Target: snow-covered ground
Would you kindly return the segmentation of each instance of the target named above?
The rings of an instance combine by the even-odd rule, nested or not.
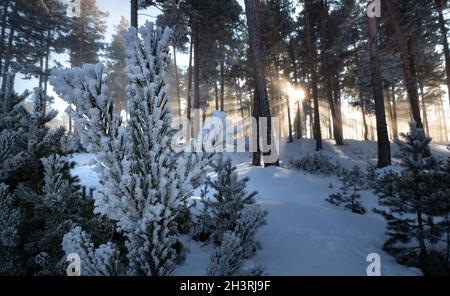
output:
[[[262,265],[269,275],[366,275],[366,269],[369,263],[365,261],[369,253],[378,253],[381,257],[382,275],[416,275],[421,274],[419,270],[397,264],[393,258],[381,249],[386,238],[385,229],[386,224],[382,217],[372,213],[371,209],[378,204],[376,197],[369,191],[363,193],[362,203],[369,211],[364,216],[345,211],[326,202],[325,198],[337,190],[329,187],[339,188],[340,183],[336,177],[315,176],[284,167],[290,158],[299,158],[301,154],[314,152],[314,142],[310,140],[300,140],[293,143],[287,143],[283,141],[280,145],[281,167],[258,168],[250,166],[250,153],[227,154],[237,166],[240,177],[250,176],[248,191],[258,190],[258,201],[269,213],[267,225],[262,228],[257,235],[262,248],[253,259],[254,263]],[[346,141],[346,145],[342,147],[334,146],[331,141],[324,141],[324,149],[323,153],[338,161],[345,167],[349,168],[354,165],[365,166],[368,162],[376,160],[376,142]],[[205,245],[192,241],[187,241],[190,250],[185,263],[176,270],[176,275],[204,275],[212,249],[211,245]],[[94,171],[93,156],[88,154],[76,154],[72,159],[78,164],[72,172],[80,177],[82,184],[88,187],[95,187],[98,183],[98,179]],[[449,152],[444,145],[433,144],[432,148],[436,155],[448,156]],[[395,158],[397,149],[393,144],[392,149]]]

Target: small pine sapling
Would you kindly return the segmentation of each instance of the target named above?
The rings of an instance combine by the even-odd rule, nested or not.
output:
[[[367,189],[367,185],[366,176],[358,166],[354,166],[350,171],[344,171],[341,177],[339,178],[343,185],[340,188],[341,192],[331,194],[326,200],[327,201],[337,206],[344,205],[345,208],[355,213],[362,214],[366,212],[365,208],[361,204],[360,199],[361,197],[360,192]]]

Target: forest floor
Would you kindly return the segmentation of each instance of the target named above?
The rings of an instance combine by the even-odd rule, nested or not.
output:
[[[337,177],[318,176],[287,168],[289,160],[314,151],[314,142],[310,140],[297,140],[293,143],[280,142],[281,166],[264,168],[252,167],[249,153],[226,153],[237,167],[240,177],[249,176],[250,180],[248,184],[248,191],[258,190],[258,203],[269,213],[267,225],[262,227],[257,236],[262,248],[248,265],[257,264],[263,266],[268,275],[366,275],[366,269],[369,264],[366,260],[368,253],[378,253],[381,257],[381,265],[382,275],[416,275],[421,274],[418,269],[410,268],[397,264],[393,258],[381,249],[386,239],[385,230],[386,223],[383,218],[371,211],[377,204],[377,197],[370,191],[362,192],[362,204],[369,211],[364,215],[351,213],[326,202],[325,198],[336,191],[341,185]],[[349,141],[342,147],[334,146],[332,141],[324,141],[324,154],[339,162],[348,169],[355,165],[362,167],[376,160],[377,142]],[[185,263],[176,270],[176,275],[205,275],[212,249],[210,244],[203,244],[190,240],[185,240],[189,250]],[[82,185],[89,187],[98,187],[98,179],[94,169],[93,156],[88,154],[75,154],[72,159],[78,164],[72,172],[80,177]],[[445,145],[433,144],[432,148],[434,155],[450,156],[450,152]],[[391,145],[395,164],[397,146]],[[198,197],[200,192],[195,192],[193,199]]]

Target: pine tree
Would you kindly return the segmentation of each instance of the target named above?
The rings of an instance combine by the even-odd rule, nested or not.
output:
[[[150,22],[139,29],[140,37],[132,26],[125,36],[128,46],[127,71],[130,82],[128,89],[129,120],[125,125],[114,111],[112,101],[105,86],[102,65],[85,65],[82,69],[62,70],[56,72],[52,80],[54,87],[69,103],[73,103],[78,109],[70,111],[75,121],[76,127],[81,136],[82,143],[89,152],[95,153],[99,162],[100,178],[105,187],[95,193],[95,212],[104,215],[116,223],[120,234],[125,237],[126,257],[128,262],[121,274],[140,275],[170,275],[174,269],[178,255],[178,227],[176,219],[180,212],[181,202],[189,197],[195,187],[199,185],[204,176],[203,169],[209,161],[204,155],[192,153],[187,156],[175,153],[171,148],[171,138],[174,132],[171,127],[171,115],[166,96],[167,88],[165,81],[170,30],[157,28]],[[89,250],[90,245],[82,240],[74,240],[83,244],[72,248]]]
[[[241,275],[242,271],[243,259],[243,248],[239,236],[232,232],[227,231],[223,234],[223,238],[222,242],[213,252],[211,256],[209,265],[207,269],[207,274],[211,276],[232,276]]]
[[[80,8],[79,15],[74,16],[71,25],[71,32],[66,41],[70,52],[70,60],[72,67],[80,67],[86,63],[97,63],[98,61],[100,51],[105,47],[103,40],[107,28],[104,19],[108,14],[99,10],[96,5],[96,0],[80,0]]]
[[[24,259],[19,256],[18,251],[21,244],[20,229],[23,218],[23,212],[13,206],[13,198],[7,185],[0,183],[0,275],[15,275],[24,274]]]
[[[383,208],[375,209],[375,212],[383,216],[388,221],[387,232],[389,239],[384,246],[385,250],[396,256],[400,262],[421,267],[425,274],[430,274],[429,264],[431,249],[430,241],[433,241],[434,221],[433,223],[434,210],[432,194],[435,190],[434,177],[437,166],[437,160],[430,155],[429,145],[431,138],[427,137],[422,129],[417,127],[416,123],[410,123],[410,133],[401,135],[405,141],[397,141],[401,154],[401,164],[404,170],[400,173],[391,172],[381,177],[376,187],[376,191],[379,196],[379,203]]]
[[[1,206],[0,221],[0,231],[2,238],[0,249],[2,260],[0,273],[4,275],[55,275],[62,274],[63,268],[64,254],[61,247],[61,242],[64,234],[69,231],[73,223],[96,226],[101,225],[90,215],[84,215],[83,210],[88,207],[89,200],[82,198],[76,178],[71,177],[69,171],[71,167],[66,158],[54,154],[61,150],[60,141],[65,129],[52,130],[45,125],[56,116],[56,112],[50,111],[45,115],[42,111],[43,101],[46,96],[39,90],[35,90],[33,108],[30,114],[21,104],[26,95],[18,96],[11,85],[6,95],[9,103],[2,111],[0,123],[0,187]],[[99,230],[99,237],[103,233]]]
[[[36,191],[26,185],[26,183],[20,183],[15,193],[15,201],[17,205],[27,213],[22,224],[23,231],[21,235],[24,245],[24,249],[27,260],[27,273],[32,272],[37,275],[62,275],[63,269],[63,259],[64,255],[61,245],[62,237],[71,229],[72,223],[81,224],[85,222],[85,217],[81,214],[84,207],[84,201],[77,185],[76,186],[77,179],[69,175],[70,164],[66,158],[58,155],[52,155],[42,159],[42,164],[44,168],[44,173],[43,186]]]
[[[81,268],[81,275],[102,276],[106,276],[123,275],[124,269],[122,263],[122,259],[118,250],[119,249],[117,245],[109,241],[105,244],[102,244],[96,248],[92,239],[86,232],[82,231],[81,227],[77,226],[64,235],[62,242],[62,247],[66,255],[71,253],[78,254],[82,263]]]
[[[342,192],[331,194],[326,200],[331,203],[337,206],[344,205],[346,209],[348,209],[355,213],[363,214],[366,212],[365,208],[361,205],[360,200],[361,196],[359,192],[367,189],[367,179],[365,174],[358,166],[354,166],[351,171],[344,171],[340,179],[342,185],[340,188]]]
[[[438,217],[436,222],[435,233],[437,237],[436,241],[444,246],[444,249],[440,252],[443,263],[441,266],[443,266],[445,271],[440,274],[448,274],[448,269],[450,264],[449,260],[450,256],[450,187],[448,181],[450,177],[450,157],[446,162],[441,165],[435,177],[436,191],[432,195],[432,200],[430,206],[434,209],[433,214]]]
[[[220,157],[217,161],[211,164],[217,174],[217,180],[208,179],[208,184],[215,192],[212,200],[209,201],[209,207],[212,213],[211,218],[212,219],[211,224],[215,226],[212,232],[212,239],[214,243],[219,244],[222,240],[223,234],[227,231],[233,231],[236,227],[241,214],[245,205],[255,203],[256,192],[247,193],[246,188],[249,178],[238,179],[236,168],[232,163],[230,159],[224,160]]]
[[[128,83],[128,78],[125,72],[126,44],[123,35],[129,27],[128,21],[122,17],[120,23],[115,27],[116,33],[112,37],[112,42],[107,48],[108,63],[107,64],[109,72],[108,77],[108,84],[109,90],[113,93],[115,106],[116,110],[119,112],[123,110],[127,110],[127,98],[126,87]]]

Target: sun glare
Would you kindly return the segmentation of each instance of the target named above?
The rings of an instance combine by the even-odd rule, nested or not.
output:
[[[303,89],[292,87],[294,86],[288,86],[287,89],[287,94],[292,102],[292,103],[296,103],[297,101],[301,101],[305,98],[305,94],[303,90]]]

